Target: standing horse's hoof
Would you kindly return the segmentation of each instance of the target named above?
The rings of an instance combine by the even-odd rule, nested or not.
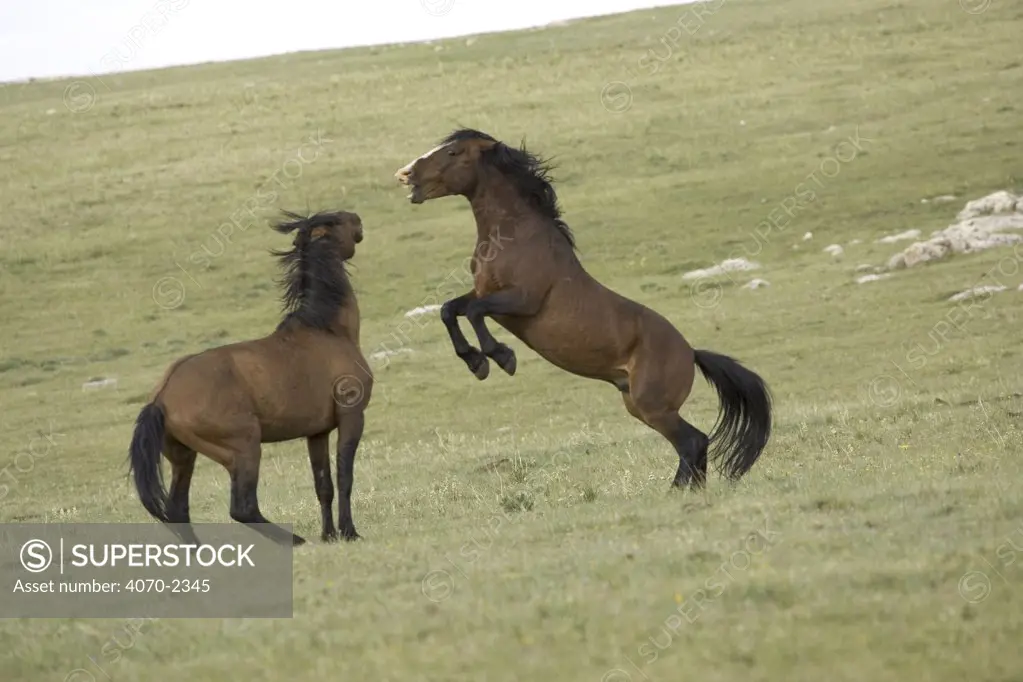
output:
[[[333,533],[325,534],[321,535],[321,541],[325,543],[332,543],[337,542],[339,538],[337,532],[331,532]]]
[[[342,536],[345,540],[351,542],[360,539],[361,537],[353,527],[352,529],[348,530],[342,532]]]
[[[507,346],[501,345],[491,356],[504,371],[510,376],[514,376],[517,366],[517,362],[515,354],[513,350]]]

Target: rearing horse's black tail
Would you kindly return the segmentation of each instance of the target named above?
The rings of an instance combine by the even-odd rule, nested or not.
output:
[[[168,495],[164,487],[160,463],[165,431],[165,414],[160,404],[148,403],[139,413],[129,451],[129,466],[141,503],[150,514],[160,521],[167,522]]]
[[[748,369],[731,357],[705,350],[696,350],[695,362],[708,381],[716,390],[720,399],[722,412],[713,432],[710,436],[711,443],[717,445],[714,457],[720,462],[722,472],[735,481],[749,471],[759,457],[767,442],[771,431],[772,398],[769,389],[760,376]]]

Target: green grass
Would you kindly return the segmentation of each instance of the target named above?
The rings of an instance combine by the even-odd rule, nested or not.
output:
[[[128,637],[124,620],[9,620],[0,625],[0,668],[10,680],[61,680],[94,657],[114,680],[501,680],[1020,680],[1023,628],[1023,496],[1020,492],[1022,274],[1010,249],[963,256],[861,286],[853,282],[858,263],[881,264],[901,246],[874,243],[884,233],[945,228],[965,201],[1000,189],[1021,190],[1022,4],[997,0],[982,14],[966,14],[955,1],[727,1],[652,74],[649,56],[686,9],[666,8],[511,34],[283,57],[86,79],[97,94],[87,111],[70,112],[61,102],[70,80],[5,86],[0,92],[0,387],[4,522],[148,521],[123,474],[135,414],[167,364],[184,353],[265,334],[278,322],[277,268],[267,252],[288,242],[265,227],[276,209],[346,208],[362,215],[367,235],[355,260],[365,354],[402,345],[414,351],[377,362],[377,385],[356,467],[354,514],[363,542],[323,547],[304,442],[266,446],[260,495],[264,513],[314,540],[294,553],[294,620],[157,621]],[[668,491],[677,461],[667,443],[627,415],[613,389],[559,372],[498,329],[519,355],[519,373],[477,382],[456,358],[436,314],[408,325],[403,311],[464,292],[475,227],[462,199],[410,206],[391,174],[461,122],[557,158],[557,188],[585,264],[601,281],[667,315],[696,346],[734,355],[763,375],[776,395],[776,434],[750,475],[734,487],[713,478],[705,494]],[[759,262],[770,287],[752,292],[731,284],[692,295],[681,273],[745,253]],[[200,460],[191,498],[194,521],[227,522],[227,476],[208,460]],[[959,328],[940,337],[950,294],[976,284],[1000,262],[1007,291],[970,308]],[[718,413],[715,394],[700,380],[682,414],[707,431]],[[754,233],[816,172],[815,195],[788,222]],[[604,109],[601,90],[613,80],[628,83],[632,102],[608,97]],[[116,377],[117,387],[83,392],[83,381]],[[820,251],[831,242],[846,246],[839,260]],[[941,194],[957,195],[954,204],[920,203]]]

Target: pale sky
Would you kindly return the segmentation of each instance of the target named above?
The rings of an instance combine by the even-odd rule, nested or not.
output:
[[[683,0],[362,0],[98,0],[1,0],[0,5],[0,81],[24,80],[30,77],[75,76],[255,57],[297,51],[423,40],[538,26],[554,21],[628,11],[641,8],[680,4]]]

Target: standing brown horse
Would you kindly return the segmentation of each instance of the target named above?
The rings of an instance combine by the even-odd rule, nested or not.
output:
[[[128,457],[139,499],[152,516],[167,524],[187,542],[197,542],[189,518],[189,487],[198,451],[228,469],[231,478],[230,517],[283,544],[303,544],[305,540],[268,521],[260,512],[257,499],[261,444],[306,437],[317,497],[322,511],[322,541],[334,541],[339,536],[332,519],[334,488],[331,480],[329,434],[337,428],[337,483],[341,495],[338,512],[340,535],[349,541],[358,538],[351,512],[354,458],[364,427],[364,412],[370,401],[373,379],[359,346],[359,308],[344,266],[364,237],[360,216],[349,212],[321,213],[305,218],[285,211],[291,221],[273,226],[283,235],[298,230],[290,252],[273,251],[284,268],[284,318],[270,336],[223,346],[179,359],[171,365],[138,417]],[[164,488],[160,466],[161,450],[172,466],[172,480],[169,495]]]
[[[511,376],[516,370],[515,352],[492,336],[484,321],[488,316],[551,363],[573,374],[612,383],[621,393],[628,412],[670,440],[680,459],[673,485],[701,487],[706,479],[709,444],[715,443],[722,472],[735,481],[748,471],[760,456],[771,432],[771,394],[761,378],[732,358],[705,350],[694,350],[675,327],[660,314],[605,287],[586,271],[576,256],[573,235],[562,219],[556,193],[550,182],[548,162],[522,148],[513,148],[480,131],[464,129],[451,133],[439,146],[395,172],[398,181],[412,190],[408,197],[413,204],[452,195],[464,196],[470,203],[477,227],[477,242],[471,265],[475,289],[444,303],[440,313],[456,352],[479,380],[489,376],[489,357]],[[716,389],[723,411],[711,438],[681,418],[678,411],[690,395],[696,366]],[[470,346],[458,325],[458,316],[467,317],[479,341],[480,350]]]

